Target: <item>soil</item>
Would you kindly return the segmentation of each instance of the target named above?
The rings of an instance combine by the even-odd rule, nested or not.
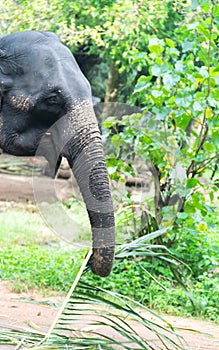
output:
[[[45,169],[47,165],[46,161],[40,158],[30,157],[18,157],[2,154],[0,157],[0,201],[29,202],[35,202],[36,199],[41,202],[54,198],[63,201],[65,201],[73,196],[78,197],[80,192],[75,179],[68,165],[63,161],[57,177],[55,180],[45,175]]]
[[[7,281],[0,281],[0,331],[5,328],[19,330],[26,330],[46,333],[51,325],[63,300],[63,296],[55,295],[51,295],[44,297],[36,291],[30,291],[19,293],[13,292],[12,285]],[[179,334],[181,334],[189,345],[187,349],[194,350],[219,350],[219,325],[199,319],[185,318],[165,315],[164,318],[172,324]],[[21,201],[26,202],[34,200],[34,195],[32,187],[32,181],[31,177],[20,176],[0,174],[0,200]],[[73,183],[65,180],[58,180],[59,184],[59,193],[58,197],[61,199],[68,197],[69,193],[72,189]],[[48,196],[49,182],[54,180],[42,178],[43,191],[46,199]],[[16,350],[17,346],[0,345],[0,350]],[[110,335],[111,329],[107,327],[106,333]],[[141,328],[138,332],[141,333]],[[196,332],[191,331],[196,330]]]

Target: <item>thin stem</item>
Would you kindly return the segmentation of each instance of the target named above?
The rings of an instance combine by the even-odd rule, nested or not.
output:
[[[219,157],[217,157],[216,162],[214,168],[212,172],[211,178],[209,179],[213,180],[216,173],[218,169],[218,167]]]
[[[50,337],[52,333],[55,328],[56,324],[58,323],[59,319],[63,312],[73,293],[77,285],[86,266],[92,254],[92,250],[91,248],[88,252],[88,253],[82,264],[80,269],[71,287],[64,301],[55,318],[49,330],[45,336],[45,338],[41,341],[40,345],[41,344],[47,341]]]
[[[211,50],[211,45],[213,26],[213,5],[211,1],[211,11],[210,16],[211,14],[211,20],[209,33],[208,50],[208,66],[207,64],[208,76],[207,90],[206,99],[206,104],[204,112],[203,119],[201,126],[201,129],[198,137],[200,141],[199,142],[194,155],[194,159],[197,156],[201,149],[206,139],[208,132],[208,126],[206,122],[207,110],[209,106],[209,97],[211,92],[210,81],[210,70]],[[195,171],[194,173],[195,160],[193,159],[190,165],[187,170],[187,175],[188,177],[191,173],[193,178],[196,173]]]
[[[199,173],[199,170],[205,168],[207,165],[212,164],[210,163],[216,159],[218,159],[218,155],[215,155],[211,157],[212,158],[207,159],[204,161],[200,163],[199,163],[197,168],[193,170],[193,174],[195,175]]]

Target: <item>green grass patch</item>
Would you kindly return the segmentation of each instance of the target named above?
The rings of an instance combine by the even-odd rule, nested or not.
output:
[[[44,223],[40,215],[39,215],[31,205],[30,209],[26,210],[21,208],[16,208],[8,209],[0,213],[0,238],[1,244],[8,245],[12,245],[16,244],[20,245],[31,244],[45,244],[48,242],[54,242],[58,239]]]
[[[6,208],[0,214],[0,279],[13,280],[15,289],[41,288],[48,288],[65,292],[69,289],[80,267],[87,249],[85,248],[75,248],[73,244],[69,244],[62,241],[58,235],[55,235],[45,223],[42,217],[37,211],[35,206],[31,205],[20,205],[16,208]],[[79,222],[81,219],[80,205],[74,212],[74,216],[77,220],[77,212]],[[88,229],[84,234],[84,240],[89,236]],[[78,237],[73,238],[78,240]]]
[[[44,210],[43,203],[39,210],[33,205],[10,208],[6,209],[0,213],[0,241],[4,244],[27,244],[44,244],[50,242],[57,242],[65,238],[61,234],[58,230],[53,230],[45,218],[47,217],[43,211]],[[82,202],[79,202],[74,199],[67,204],[60,204],[50,207],[46,206],[46,209],[51,211],[46,215],[54,215],[54,220],[61,221],[62,216],[59,217],[59,211],[62,211],[66,214],[65,219],[76,223],[78,228],[77,232],[72,230],[68,233],[67,241],[76,242],[91,242],[91,231],[88,216],[85,207]]]
[[[70,249],[62,248],[58,245],[48,247],[44,246],[29,245],[27,246],[19,246],[0,248],[0,278],[4,280],[12,280],[17,284],[18,282],[25,283],[26,288],[49,288],[60,291],[66,292],[70,287],[74,280],[83,260],[83,252]]]

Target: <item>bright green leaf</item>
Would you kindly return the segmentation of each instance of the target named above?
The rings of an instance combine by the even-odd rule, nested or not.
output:
[[[199,180],[195,178],[189,178],[187,181],[187,188],[190,189],[195,187],[199,184]]]
[[[214,152],[215,148],[216,147],[212,144],[208,142],[205,142],[204,145],[205,150],[209,152]]]
[[[156,54],[157,55],[161,54],[164,51],[163,40],[161,40],[155,37],[149,39],[149,43],[148,47],[150,51],[151,52]]]
[[[153,75],[153,76],[157,76],[157,77],[161,76],[162,72],[161,66],[156,64],[154,65],[153,65],[151,70]]]
[[[184,66],[182,61],[177,61],[175,65],[175,68],[177,72],[183,73],[184,71]]]
[[[165,40],[168,46],[172,48],[176,47],[175,46],[174,42],[170,39],[169,38],[165,38]]]

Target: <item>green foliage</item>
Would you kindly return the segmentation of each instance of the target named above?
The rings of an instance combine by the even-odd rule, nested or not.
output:
[[[61,291],[67,291],[75,277],[80,266],[81,257],[83,253],[65,249],[60,249],[60,246],[49,247],[41,247],[33,245],[29,245],[27,246],[20,246],[9,248],[10,247],[0,249],[0,278],[16,281],[16,288],[18,288],[18,281],[24,283],[25,283],[26,288],[32,288],[36,287],[41,288],[49,288]]]
[[[219,149],[216,137],[219,122],[218,115],[219,107],[218,100],[218,47],[216,43],[219,35],[218,22],[218,5],[213,2],[204,2],[193,2],[190,7],[185,3],[182,11],[184,20],[172,30],[171,39],[159,30],[157,34],[148,34],[147,48],[146,52],[136,56],[132,61],[132,67],[146,66],[149,74],[140,76],[135,87],[134,93],[131,97],[131,101],[140,103],[146,113],[122,117],[121,122],[112,117],[105,121],[105,126],[108,130],[114,150],[108,157],[107,161],[110,173],[111,179],[124,181],[127,176],[133,177],[134,171],[138,177],[136,170],[137,164],[146,164],[154,179],[154,207],[148,202],[148,209],[150,216],[155,218],[157,227],[167,227],[171,232],[197,228],[198,219],[203,226],[209,216],[217,213],[216,205],[217,181],[215,177],[219,174],[217,170]],[[199,177],[208,171],[208,184],[202,181]],[[117,127],[118,132],[112,136],[111,129]],[[131,209],[130,193],[126,195]]]
[[[89,273],[82,279],[93,285],[97,285],[108,290],[117,292],[140,302],[151,309],[155,309],[161,313],[165,312],[176,315],[187,316],[197,316],[219,322],[218,316],[219,304],[218,299],[215,293],[218,289],[218,278],[216,272],[211,275],[203,274],[198,280],[192,279],[187,279],[186,287],[188,292],[192,298],[193,303],[180,285],[175,280],[171,271],[163,264],[156,261],[152,264],[148,261],[140,261],[124,259],[125,260],[116,262],[113,272],[105,281]]]
[[[216,239],[219,227],[217,218],[218,214],[214,215],[210,215],[203,221],[202,215],[197,216],[197,214],[193,216],[195,218],[194,222],[187,217],[185,221],[181,227],[183,231],[181,232],[177,232],[174,237],[173,249],[182,260],[188,264],[191,268],[193,272],[193,277],[201,280],[203,275],[209,272],[216,270],[218,266],[219,246],[219,242],[218,238]]]

